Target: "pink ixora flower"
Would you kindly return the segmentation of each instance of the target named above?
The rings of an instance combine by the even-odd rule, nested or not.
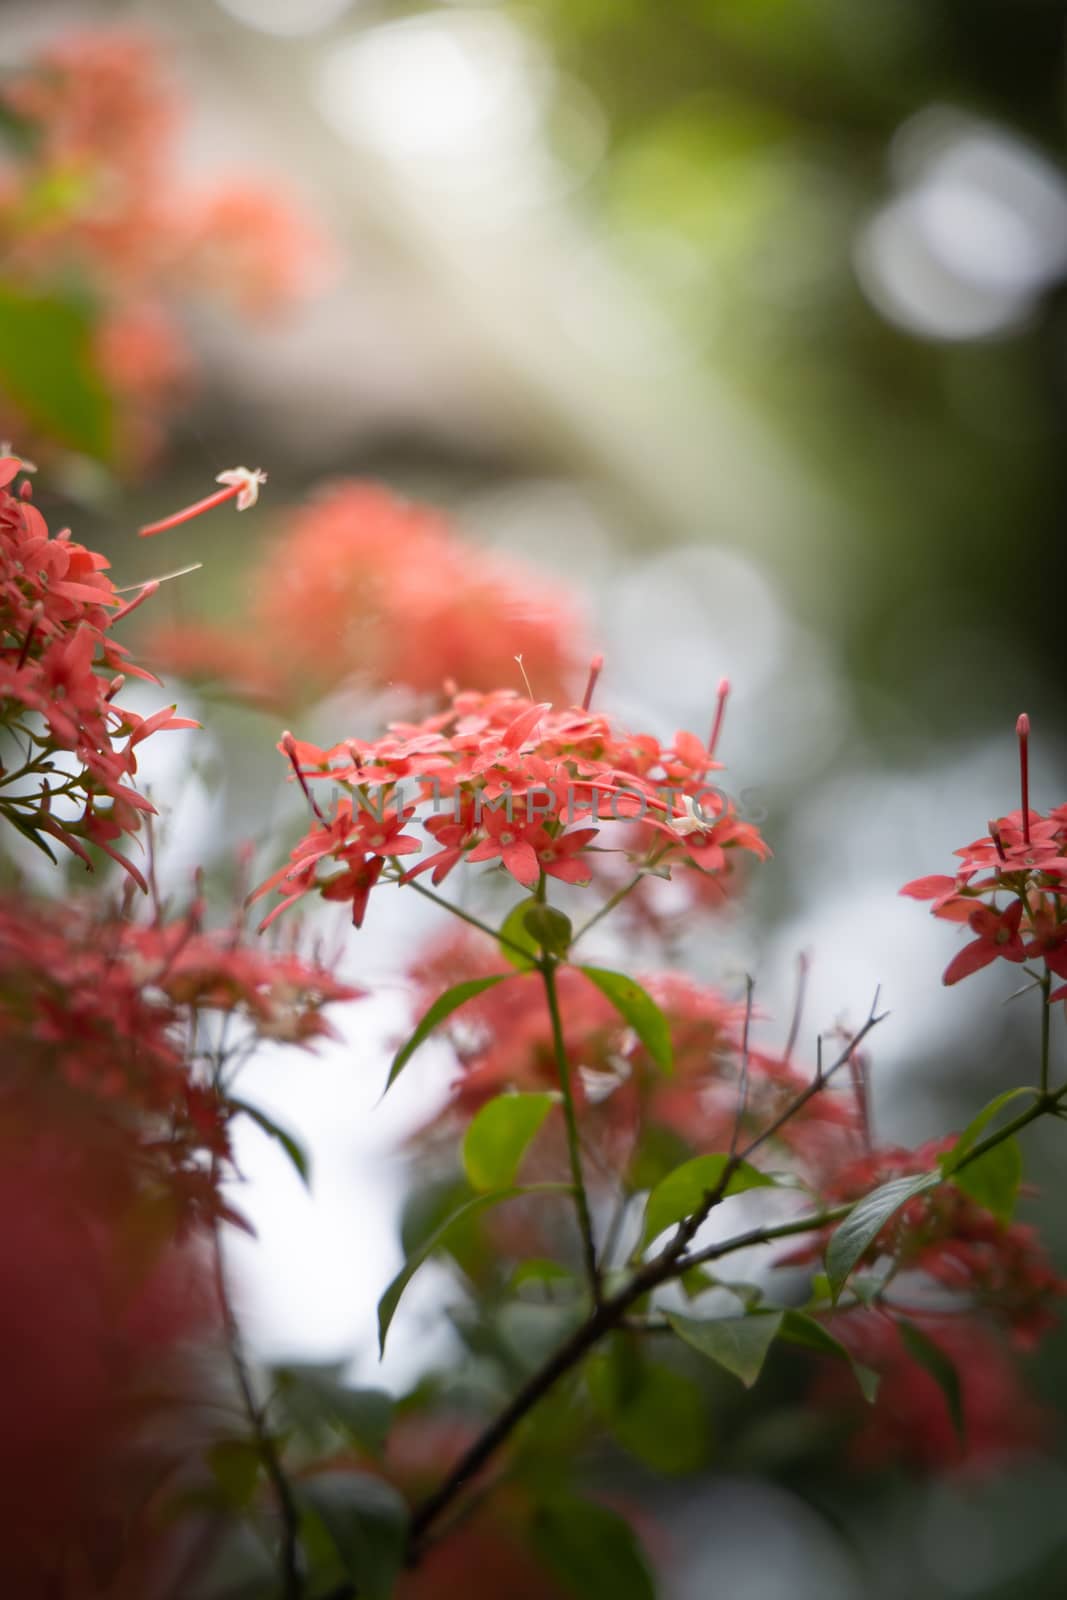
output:
[[[455,694],[449,707],[419,723],[394,724],[379,741],[347,740],[326,751],[286,736],[280,744],[315,813],[315,823],[284,865],[256,890],[255,898],[277,889],[287,906],[311,891],[332,900],[351,896],[356,920],[361,922],[371,881],[353,858],[354,848],[395,856],[400,849],[373,846],[368,826],[352,838],[355,810],[396,806],[413,783],[417,794],[401,820],[417,816],[437,848],[405,871],[382,881],[409,882],[430,871],[435,885],[462,863],[496,863],[527,889],[550,877],[580,887],[592,883],[607,853],[625,856],[630,872],[651,862],[664,878],[675,866],[725,878],[739,852],[763,858],[770,852],[755,826],[740,819],[728,798],[705,783],[712,756],[692,735],[676,735],[672,746],[662,748],[654,737],[616,728],[608,718],[585,707],[559,708],[499,690]],[[311,786],[325,778],[342,789],[330,817],[321,812]],[[413,835],[403,835],[406,849],[414,853]],[[679,766],[678,751],[685,751],[684,773]],[[330,859],[343,873],[330,875]]]
[[[1026,950],[1019,932],[1023,909],[1022,902],[1017,900],[1002,913],[985,906],[977,906],[969,918],[969,926],[979,936],[960,951],[946,969],[942,981],[947,985],[951,985],[1000,958],[1019,964],[1026,959]]]

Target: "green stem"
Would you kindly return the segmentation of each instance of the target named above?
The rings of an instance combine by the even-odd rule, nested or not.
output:
[[[1043,1096],[1049,1092],[1050,1054],[1050,1007],[1049,998],[1051,987],[1051,976],[1046,966],[1044,974],[1039,980],[1042,1002],[1041,1041],[1040,1052],[1040,1085]]]
[[[434,1492],[413,1512],[409,1548],[409,1564],[416,1564],[439,1517],[504,1444],[518,1424],[560,1380],[575,1368],[606,1334],[624,1324],[635,1305],[660,1286],[681,1277],[691,1267],[723,1258],[738,1250],[821,1230],[847,1217],[862,1198],[778,1224],[757,1227],[689,1254],[687,1248],[698,1218],[701,1222],[712,1207],[706,1202],[659,1256],[639,1267],[622,1287],[607,1298],[599,1298],[586,1320],[547,1359],[475,1441]],[[1057,1091],[1036,1093],[1034,1104],[970,1149],[958,1165],[964,1167],[1042,1116],[1057,1113],[1067,1099],[1067,1085]],[[840,1059],[847,1060],[864,1033],[877,1019],[872,1015],[864,1029],[852,1040]],[[546,974],[546,988],[554,998],[554,975]],[[715,1205],[723,1194],[716,1192],[707,1198]],[[576,1192],[584,1198],[584,1189],[576,1182]],[[753,1144],[763,1143],[763,1134]]]
[[[522,957],[525,963],[530,961],[530,950],[523,948],[506,937],[475,916],[435,893],[416,880],[411,879],[406,886],[411,888],[430,901],[481,932],[494,942],[503,946]],[[400,874],[402,871],[396,858],[390,858]]]
[[[555,961],[546,955],[539,964],[551,1022],[555,1057],[562,1095],[570,1166],[588,1281],[595,1307],[601,1304],[601,1289],[591,1217],[581,1162],[579,1131],[572,1089],[570,1069],[565,1046],[556,980]]]
[[[640,870],[624,885],[609,897],[604,903],[582,926],[575,935],[571,943],[571,949],[598,923],[626,898],[641,882],[648,874],[648,869],[658,862],[670,847],[669,845],[651,854],[645,867]]]
[[[304,1588],[299,1562],[299,1536],[300,1514],[262,1409],[257,1402],[228,1288],[224,1262],[220,1222],[216,1219],[213,1224],[214,1270],[216,1289],[230,1361],[240,1398],[251,1429],[259,1459],[273,1492],[280,1520],[279,1572],[284,1600],[303,1600]]]

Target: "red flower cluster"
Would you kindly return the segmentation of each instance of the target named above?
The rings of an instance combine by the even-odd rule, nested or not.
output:
[[[855,1360],[879,1373],[879,1390],[873,1406],[862,1401],[853,1376],[832,1360],[824,1363],[810,1396],[820,1411],[849,1417],[854,1426],[848,1443],[851,1460],[862,1470],[907,1466],[925,1472],[946,1471],[964,1463],[972,1467],[990,1466],[1033,1451],[1047,1434],[1047,1421],[1023,1387],[1015,1358],[991,1328],[971,1316],[916,1316],[909,1319],[952,1365],[959,1382],[963,1434],[957,1432],[945,1396],[933,1376],[914,1361],[892,1316],[873,1309],[857,1308],[833,1317],[829,1330],[846,1345]]]
[[[756,827],[743,821],[709,777],[718,767],[711,749],[691,733],[678,733],[668,746],[648,734],[630,734],[584,706],[558,709],[505,692],[457,694],[447,709],[418,723],[395,723],[379,741],[348,740],[327,751],[285,736],[280,746],[315,805],[317,821],[284,866],[256,891],[255,899],[276,888],[284,897],[263,925],[310,892],[351,904],[355,926],[362,923],[370,893],[389,862],[403,882],[429,872],[437,885],[461,862],[498,864],[527,889],[549,877],[585,886],[593,880],[593,841],[602,835],[600,826],[570,827],[573,822],[624,822],[628,852],[636,858],[632,834],[637,831],[645,861],[667,870],[680,863],[714,875],[727,872],[733,852],[743,849],[763,859],[769,852]],[[421,851],[420,839],[406,830],[420,812],[436,849],[401,876],[398,858]],[[316,806],[308,784],[324,779],[344,790],[328,818]],[[410,803],[404,799],[404,783],[415,791]]]
[[[578,624],[569,598],[516,560],[471,551],[440,512],[404,501],[374,484],[340,481],[295,515],[254,578],[248,613],[219,628],[180,625],[156,631],[152,641],[156,659],[170,672],[196,680],[217,680],[232,694],[277,707],[309,702],[353,679],[376,686],[395,686],[439,698],[447,679],[475,689],[514,679],[519,655],[532,682],[551,695],[572,682]]]
[[[1042,960],[1048,973],[1067,980],[1067,804],[1044,815],[1029,808],[1028,718],[1023,714],[1017,724],[1023,798],[1022,808],[989,824],[989,833],[956,851],[962,862],[954,876],[932,875],[909,882],[900,892],[917,899],[932,901],[932,915],[966,925],[974,937],[949,964],[942,980],[949,986],[1000,958],[1019,965],[1026,960]],[[1048,996],[1053,1000],[1067,999],[1067,984]],[[1007,906],[997,905],[997,895],[1008,895]]]
[[[127,653],[109,634],[115,622],[129,611],[102,570],[109,566],[104,557],[71,540],[68,529],[53,537],[32,498],[28,479],[17,494],[11,487],[23,464],[15,457],[0,458],[0,733],[6,738],[0,753],[0,815],[47,850],[43,836],[57,840],[91,866],[88,845],[97,846],[120,863],[144,889],[141,872],[115,848],[115,841],[137,832],[142,815],[155,809],[133,786],[139,745],[154,732],[198,726],[167,707],[145,718],[114,703],[127,675],[159,681],[128,660]],[[157,587],[146,585],[134,605]]]
[[[921,1275],[926,1293],[936,1288],[952,1297],[956,1311],[981,1312],[987,1319],[1000,1321],[1020,1348],[1032,1348],[1055,1322],[1051,1303],[1067,1292],[1067,1281],[1056,1275],[1032,1227],[1016,1223],[1006,1224],[951,1183],[945,1183],[910,1200],[893,1216],[865,1252],[860,1264],[870,1267],[889,1256],[898,1272]],[[914,1150],[895,1148],[877,1150],[855,1161],[825,1186],[824,1193],[831,1204],[858,1200],[886,1181],[936,1170],[938,1157],[955,1145],[954,1137],[932,1141]]]
[[[745,1007],[684,976],[671,972],[641,976],[640,981],[668,1020],[674,1052],[674,1075],[665,1077],[607,999],[576,968],[562,967],[557,974],[566,1053],[576,1067],[574,1093],[582,1115],[583,1133],[612,1171],[619,1171],[649,1126],[667,1129],[695,1153],[728,1150],[740,1104]],[[468,1120],[485,1101],[506,1090],[551,1090],[559,1086],[551,1025],[537,973],[517,974],[468,1001],[446,1029],[460,1070],[441,1120],[448,1126]],[[820,1180],[856,1155],[860,1126],[852,1096],[829,1091],[809,1099],[766,1147],[772,1165],[789,1161],[809,1179]],[[811,1082],[784,1057],[753,1047],[748,1052],[747,1086],[740,1135],[747,1140],[768,1129]],[[454,983],[496,972],[512,972],[486,940],[464,933],[449,939],[420,962],[411,975],[427,1005]]]
[[[195,292],[224,297],[244,313],[268,313],[306,294],[322,274],[325,246],[273,189],[238,179],[202,191],[178,179],[175,145],[182,121],[180,104],[168,81],[158,43],[137,34],[65,33],[5,80],[0,97],[6,120],[16,131],[0,163],[0,232],[7,280],[25,294],[65,296],[73,269],[83,275],[98,307],[90,330],[88,358],[118,404],[118,451],[126,464],[138,466],[157,453],[166,420],[187,390],[191,365],[185,338],[168,304]],[[26,439],[37,417],[4,410],[6,433]]]
[[[330,1032],[322,1008],[358,995],[315,962],[242,944],[239,928],[212,934],[201,929],[198,907],[178,919],[139,924],[119,915],[96,914],[82,903],[0,902],[0,1042],[5,1064],[5,1091],[9,1104],[45,1105],[49,1117],[80,1126],[100,1120],[135,1147],[144,1180],[170,1194],[180,1213],[212,1214],[221,1206],[216,1191],[216,1164],[227,1159],[229,1107],[206,1062],[196,1058],[194,1016],[212,1012],[235,1017],[244,1025],[230,1043],[243,1048],[252,1037],[306,1044]]]

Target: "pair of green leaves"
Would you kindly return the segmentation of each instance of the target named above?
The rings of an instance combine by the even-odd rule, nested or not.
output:
[[[626,1024],[633,1030],[655,1064],[667,1075],[674,1069],[669,1023],[659,1007],[643,987],[627,975],[592,966],[581,966],[576,968],[605,996]],[[437,998],[420,1019],[410,1036],[394,1055],[388,1074],[386,1088],[390,1088],[418,1049],[442,1023],[468,1002],[516,974],[497,973],[457,983]],[[556,958],[551,943],[536,944],[529,934],[532,952],[528,959],[510,944],[502,949],[519,973],[528,973],[536,966],[542,949]],[[546,919],[559,919],[569,927],[567,919],[551,908],[534,901],[522,903],[505,923],[505,929],[518,910],[523,910],[525,930],[536,913],[539,928]],[[541,932],[546,940],[554,936]]]
[[[855,1362],[847,1348],[816,1319],[801,1311],[762,1309],[737,1317],[699,1319],[677,1313],[668,1313],[668,1321],[678,1336],[702,1355],[738,1378],[747,1387],[753,1386],[760,1374],[770,1349],[776,1338],[835,1358],[845,1363],[852,1369],[865,1399],[872,1403],[877,1392],[878,1376],[869,1369]]]
[[[318,1529],[342,1574],[349,1580],[361,1600],[389,1600],[405,1563],[409,1516],[407,1504],[397,1490],[376,1475],[348,1470],[327,1470],[301,1479],[297,1490],[304,1523],[302,1534],[307,1545],[313,1542],[312,1535]]]
[[[387,1287],[378,1304],[379,1350],[383,1353],[388,1332],[400,1301],[408,1285],[419,1269],[436,1251],[447,1248],[465,1224],[480,1213],[507,1201],[533,1195],[571,1195],[570,1184],[547,1184],[515,1186],[501,1190],[473,1195],[458,1206],[423,1240],[410,1252],[401,1269]]]

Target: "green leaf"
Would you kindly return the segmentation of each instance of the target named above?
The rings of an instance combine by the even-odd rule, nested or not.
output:
[[[508,962],[519,971],[530,971],[536,966],[540,951],[538,941],[528,928],[525,920],[527,912],[539,904],[535,896],[531,896],[519,902],[508,914],[501,926],[499,942],[501,953]]]
[[[667,1074],[673,1071],[673,1055],[668,1021],[651,996],[633,979],[626,975],[590,966],[583,966],[578,969],[602,992],[636,1034],[654,1062]]]
[[[687,1300],[691,1301],[708,1290],[719,1286],[718,1280],[711,1274],[701,1267],[692,1267],[683,1273],[679,1280],[680,1285]]]
[[[848,1364],[851,1368],[865,1399],[872,1404],[877,1396],[880,1374],[855,1361],[846,1346],[840,1341],[820,1322],[803,1312],[788,1309],[783,1316],[779,1335],[782,1340],[831,1356]]]
[[[549,954],[564,956],[569,949],[573,939],[573,928],[569,918],[556,908],[535,900],[526,910],[524,916],[524,926],[537,942],[540,949]]]
[[[899,1317],[896,1322],[903,1344],[914,1360],[934,1379],[944,1396],[951,1420],[961,1443],[965,1438],[965,1428],[960,1380],[955,1364],[939,1345],[917,1325]]]
[[[647,1123],[641,1131],[624,1179],[627,1188],[633,1192],[647,1191],[652,1189],[675,1168],[693,1155],[692,1147],[674,1131],[656,1123]]]
[[[37,828],[28,820],[23,818],[15,806],[0,806],[0,812],[17,830],[21,834],[40,850],[55,865],[59,865],[56,856]]]
[[[1037,1097],[1038,1091],[1031,1087],[1018,1087],[999,1094],[976,1115],[960,1135],[952,1148],[940,1157],[941,1170],[949,1177],[962,1158],[977,1142],[984,1130],[1004,1106],[1023,1096],[1033,1099]]]
[[[467,1002],[486,990],[502,981],[511,974],[495,974],[490,976],[464,981],[450,988],[435,1001],[423,1016],[406,1042],[394,1056],[387,1079],[386,1090],[392,1085],[414,1053],[440,1023]]]
[[[227,1505],[232,1510],[239,1510],[249,1504],[255,1491],[261,1464],[259,1453],[254,1443],[248,1439],[219,1440],[209,1448],[206,1455],[207,1463]]]
[[[529,1285],[545,1285],[549,1297],[553,1297],[553,1285],[565,1285],[569,1287],[575,1285],[575,1276],[573,1271],[551,1260],[543,1258],[532,1258],[517,1265],[511,1276],[510,1288],[517,1293]]]
[[[826,1255],[827,1275],[832,1296],[836,1301],[849,1274],[892,1216],[911,1199],[937,1186],[942,1180],[941,1171],[894,1179],[878,1188],[861,1200],[841,1223],[830,1239]]]
[[[279,1143],[306,1187],[310,1190],[310,1165],[308,1156],[300,1143],[289,1133],[259,1108],[243,1100],[228,1097],[227,1104],[231,1109],[245,1115],[270,1137]]]
[[[724,1154],[711,1154],[691,1158],[660,1181],[652,1191],[647,1202],[641,1249],[646,1249],[651,1242],[667,1229],[698,1211],[709,1194],[715,1191],[731,1158]],[[775,1179],[742,1161],[731,1175],[724,1189],[724,1197],[758,1187],[775,1186]]]
[[[596,1411],[619,1444],[656,1473],[681,1474],[697,1470],[707,1457],[708,1429],[701,1390],[689,1379],[668,1367],[646,1361],[637,1351],[634,1365],[628,1369],[625,1340],[616,1340],[609,1350],[592,1358],[586,1365],[586,1383]]]
[[[279,1368],[275,1375],[278,1394],[289,1417],[300,1427],[326,1426],[344,1434],[370,1455],[382,1455],[392,1418],[393,1398],[382,1389],[349,1387],[340,1380],[341,1367],[333,1365],[296,1364]]]
[[[1012,1221],[1023,1170],[1023,1159],[1021,1149],[1015,1137],[1004,1140],[951,1174],[951,1182],[960,1190],[990,1211],[1005,1226]]]
[[[531,1522],[531,1539],[537,1555],[576,1600],[586,1600],[593,1595],[611,1596],[611,1600],[655,1600],[655,1588],[649,1568],[633,1530],[625,1520],[594,1500],[558,1497],[540,1504]]]
[[[674,1313],[667,1314],[671,1326],[678,1335],[700,1353],[740,1379],[746,1387],[751,1387],[758,1378],[770,1347],[780,1327],[783,1313],[777,1312],[756,1312],[742,1317],[698,1319]]]
[[[447,1245],[450,1233],[480,1211],[517,1197],[540,1193],[571,1194],[571,1186],[564,1184],[543,1184],[512,1188],[494,1193],[476,1195],[459,1206],[410,1254],[403,1267],[387,1287],[378,1304],[379,1346],[383,1353],[389,1327],[401,1298],[408,1284],[421,1265],[438,1249]]]
[[[356,1587],[361,1600],[389,1600],[404,1564],[409,1510],[403,1498],[391,1485],[370,1474],[347,1471],[323,1471],[300,1481],[299,1492],[302,1502],[318,1517],[328,1533],[346,1574]]]
[[[0,288],[0,389],[25,417],[31,428],[62,446],[107,461],[112,449],[111,401],[94,360],[94,324],[85,307],[58,296],[39,296],[3,284]]]
[[[512,1187],[528,1146],[540,1128],[558,1095],[543,1093],[511,1093],[500,1095],[481,1108],[472,1121],[463,1140],[462,1153],[463,1165],[472,1188],[484,1192]]]

